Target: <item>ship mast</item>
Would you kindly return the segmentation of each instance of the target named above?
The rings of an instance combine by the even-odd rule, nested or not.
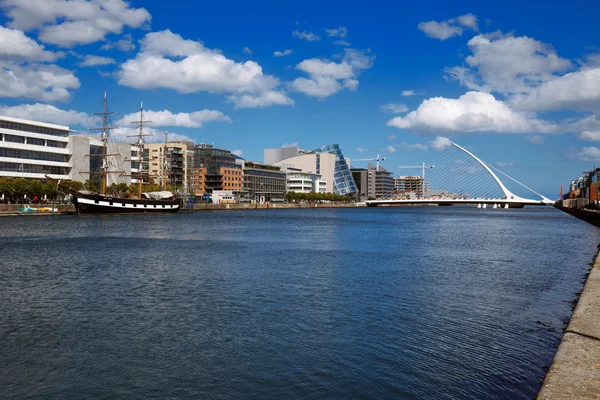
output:
[[[101,167],[100,194],[105,195],[107,186],[107,179],[109,164],[107,160],[108,155],[108,143],[109,131],[115,128],[108,125],[108,116],[116,113],[108,112],[107,101],[107,94],[105,88],[104,94],[103,109],[103,113],[95,113],[94,115],[103,115],[103,124],[102,128],[94,128],[90,130],[101,130],[102,153],[99,155],[101,158]]]
[[[163,161],[162,182],[162,190],[166,191],[167,190],[168,168],[168,157],[167,159],[168,151],[168,132],[169,131],[165,130],[165,143],[163,151]]]
[[[140,107],[140,117],[139,121],[134,121],[130,123],[138,124],[139,131],[138,135],[133,136],[137,138],[136,147],[137,151],[138,167],[138,189],[137,198],[142,199],[143,170],[143,163],[144,141],[143,136],[150,136],[143,133],[143,124],[151,122],[152,121],[145,121],[143,118],[143,101]]]

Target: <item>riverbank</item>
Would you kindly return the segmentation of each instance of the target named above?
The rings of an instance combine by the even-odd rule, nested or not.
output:
[[[563,399],[596,399],[600,397],[600,252],[596,258],[562,339],[538,396],[538,400]]]
[[[270,204],[195,204],[193,209],[187,210],[181,210],[183,212],[206,211],[211,210],[241,210],[264,209],[284,209],[327,208],[348,208],[365,207],[366,203],[272,203]],[[0,216],[38,216],[61,215],[70,215],[75,214],[75,207],[71,204],[49,205],[50,206],[40,205],[22,205],[14,204],[10,205],[4,204],[0,204]]]
[[[581,208],[573,207],[564,207],[556,206],[556,208],[594,225],[600,228],[600,212],[597,210],[593,210]]]

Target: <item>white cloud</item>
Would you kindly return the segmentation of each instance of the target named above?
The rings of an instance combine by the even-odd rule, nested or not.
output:
[[[351,91],[355,91],[357,90],[359,85],[359,81],[356,79],[348,79],[343,81],[343,86]]]
[[[398,145],[398,146],[403,148],[407,150],[428,150],[428,146],[423,144],[414,144],[402,143]]]
[[[119,127],[110,131],[110,136],[112,141],[119,142],[131,143],[135,141],[135,136],[137,136],[139,132],[139,128],[131,127]],[[164,143],[165,137],[165,131],[156,129],[151,127],[144,127],[144,134],[149,135],[144,137],[144,143]],[[168,132],[168,137],[169,141],[190,141],[194,142],[194,139],[184,135],[173,132]]]
[[[319,41],[321,40],[320,36],[319,36],[308,31],[300,32],[296,29],[292,34],[293,37],[295,37],[309,41]]]
[[[133,50],[137,47],[133,42],[131,34],[127,34],[122,36],[123,38],[115,42],[108,42],[101,46],[101,49],[106,51],[111,50],[115,48],[121,51],[126,52]]]
[[[457,17],[457,22],[461,25],[465,27],[469,28],[475,31],[478,31],[478,28],[477,17],[470,13]]]
[[[419,23],[418,28],[425,33],[428,37],[443,40],[456,36],[461,36],[464,31],[464,28],[469,28],[478,32],[477,17],[470,13],[458,17],[449,19],[441,22],[433,21]]]
[[[243,151],[240,149],[236,149],[238,150],[233,150],[231,153],[234,155],[239,156],[237,157],[242,157],[243,155]]]
[[[568,154],[570,158],[574,158],[582,161],[593,162],[600,161],[600,148],[595,147],[591,146],[589,147],[585,147],[579,150],[572,149]]]
[[[303,93],[309,96],[323,98],[328,97],[338,92],[342,89],[342,85],[335,79],[328,77],[315,76],[309,79],[305,78],[296,78],[289,86],[294,90]]]
[[[0,62],[0,97],[13,98],[27,98],[46,102],[63,101],[69,100],[71,95],[68,89],[76,89],[80,87],[80,82],[71,71],[59,67],[55,65],[33,64],[21,65],[18,63],[4,62]]]
[[[354,77],[354,72],[353,67],[349,64],[344,62],[338,63],[331,61],[313,58],[305,60],[299,63],[296,68],[311,75],[330,77],[334,79],[348,79]]]
[[[496,99],[490,93],[474,92],[468,92],[457,99],[451,99],[440,97],[424,100],[418,108],[403,117],[396,117],[388,122],[388,126],[413,130],[423,134],[432,134],[436,132],[450,132],[457,133],[480,132],[515,133],[551,133],[559,131],[559,127],[552,122],[539,120],[511,110],[504,102]]]
[[[80,64],[80,66],[87,67],[106,65],[115,64],[116,62],[115,60],[111,58],[98,56],[94,55],[90,55],[88,54]]]
[[[499,168],[502,168],[511,167],[515,165],[513,162],[498,162],[494,163],[494,165]]]
[[[200,128],[204,123],[211,122],[231,122],[231,119],[220,111],[204,109],[190,113],[184,113],[180,112],[175,114],[167,110],[158,111],[144,110],[144,119],[150,121],[153,126],[163,127],[167,126],[171,126],[194,128]],[[139,111],[125,115],[116,125],[128,126],[131,121],[135,121],[139,119]]]
[[[369,151],[367,150],[369,149],[361,148],[360,147],[356,149],[357,152],[362,153]]]
[[[144,8],[130,8],[128,3],[122,0],[101,1],[97,0],[47,0],[43,2],[32,0],[4,0],[3,5],[10,22],[10,27],[25,31],[39,29],[39,38],[44,42],[66,47],[82,44],[87,44],[104,39],[107,34],[112,33],[120,34],[124,26],[139,28],[150,22],[151,16]]]
[[[348,42],[343,40],[337,40],[339,41],[334,41],[333,44],[336,45],[348,47],[351,46],[351,43]]]
[[[445,21],[441,22],[433,21],[427,22],[420,22],[417,27],[422,31],[429,37],[442,40],[445,40],[454,36],[461,36],[463,32],[463,28],[459,26],[451,25]]]
[[[397,139],[397,136],[392,134],[393,135],[388,135],[387,137],[387,141],[388,140],[392,141]]]
[[[298,143],[296,140],[295,142],[287,143],[282,144],[281,148],[292,147],[298,147]]]
[[[310,96],[324,98],[332,95],[338,92],[344,88],[351,90],[356,90],[360,82],[355,78],[362,72],[360,71],[373,67],[374,56],[367,55],[371,50],[362,51],[346,48],[341,62],[337,62],[328,60],[315,58],[305,60],[298,64],[296,68],[309,74],[310,78],[298,78],[290,83],[290,87],[294,90]]]
[[[396,148],[392,145],[389,145],[384,148],[380,150],[387,153],[392,153],[396,152]]]
[[[281,57],[286,56],[292,54],[293,50],[289,49],[282,52],[283,51],[275,51],[273,55],[273,57]]]
[[[390,104],[385,104],[381,106],[380,107],[381,110],[385,112],[397,114],[404,113],[408,111],[408,107],[407,106],[403,104],[389,103]]]
[[[329,37],[335,37],[344,38],[347,34],[347,28],[345,27],[339,26],[341,27],[330,29],[325,29]]]
[[[403,90],[401,93],[402,96],[405,97],[409,97],[414,96],[421,93],[419,93],[413,90]]]
[[[445,137],[441,137],[437,136],[433,141],[429,142],[429,146],[433,149],[439,151],[444,151],[452,147],[452,143],[450,139]]]
[[[270,90],[257,95],[243,94],[245,95],[233,95],[229,97],[229,100],[233,102],[235,108],[261,108],[273,105],[287,105],[292,106],[296,103],[282,91]]]
[[[600,67],[597,68],[585,69],[575,72],[569,73],[561,77],[545,82],[538,87],[525,94],[519,95],[512,98],[511,103],[513,106],[526,110],[558,110],[567,108],[578,111],[600,111]]]
[[[64,56],[64,53],[60,52],[57,53],[45,50],[44,46],[40,45],[34,40],[26,36],[21,30],[6,28],[0,25],[0,42],[2,45],[0,48],[0,59],[22,61],[54,61]]]
[[[600,131],[587,131],[587,130],[580,133],[579,138],[583,140],[596,141],[600,141]]]
[[[237,97],[247,94],[253,97],[268,96],[272,98],[273,94],[265,94],[276,88],[281,82],[274,76],[264,74],[260,65],[253,61],[238,63],[228,59],[217,51],[206,48],[202,42],[184,39],[179,35],[167,30],[147,34],[141,41],[141,50],[134,59],[129,60],[122,64],[119,74],[119,84],[140,89],[166,88],[173,89],[181,93],[192,93],[202,91],[213,93],[229,93]],[[288,99],[287,104],[291,104]]]
[[[538,135],[532,135],[530,136],[526,136],[525,139],[527,140],[532,144],[538,145],[543,143],[543,137]]]
[[[248,47],[243,47],[242,52],[245,54],[252,55],[252,50]]]
[[[452,75],[452,79],[458,79],[462,84],[471,89],[480,89],[484,91],[496,91],[503,94],[508,94],[526,92],[532,87],[554,78],[554,73],[566,70],[572,66],[571,61],[559,57],[551,47],[530,37],[516,37],[509,35],[503,35],[500,31],[495,33],[478,35],[469,40],[468,45],[473,54],[465,58],[467,65],[478,72],[479,78],[463,67],[448,68],[447,72]]]
[[[23,104],[16,106],[0,106],[0,114],[11,117],[17,118],[34,120],[48,123],[59,124],[59,125],[91,127],[96,125],[98,118],[85,113],[72,110],[62,110],[52,105],[36,103],[34,104]]]

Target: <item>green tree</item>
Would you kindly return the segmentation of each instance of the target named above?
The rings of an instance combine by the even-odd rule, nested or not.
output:
[[[43,195],[44,190],[44,186],[41,181],[36,179],[37,180],[29,180],[28,185],[28,196],[30,197]]]
[[[29,188],[29,184],[27,180],[27,179],[18,177],[20,178],[15,178],[12,180],[13,190],[13,194],[16,198],[17,196],[17,201],[21,201],[24,197],[24,195],[28,194]]]

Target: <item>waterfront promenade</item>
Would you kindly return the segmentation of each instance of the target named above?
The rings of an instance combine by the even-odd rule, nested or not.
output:
[[[322,209],[327,208],[347,208],[366,207],[365,203],[360,202],[358,203],[298,203],[244,204],[195,204],[193,209],[187,210],[183,210],[183,212],[212,210],[241,210],[264,209],[295,209],[318,208]],[[47,207],[42,205],[0,204],[0,216],[21,216],[66,215],[75,214],[75,208],[73,204],[66,204],[52,205]],[[56,209],[53,211],[37,211],[49,207]]]
[[[600,399],[600,253],[596,258],[578,302],[563,337],[538,397],[539,400],[562,399]]]

